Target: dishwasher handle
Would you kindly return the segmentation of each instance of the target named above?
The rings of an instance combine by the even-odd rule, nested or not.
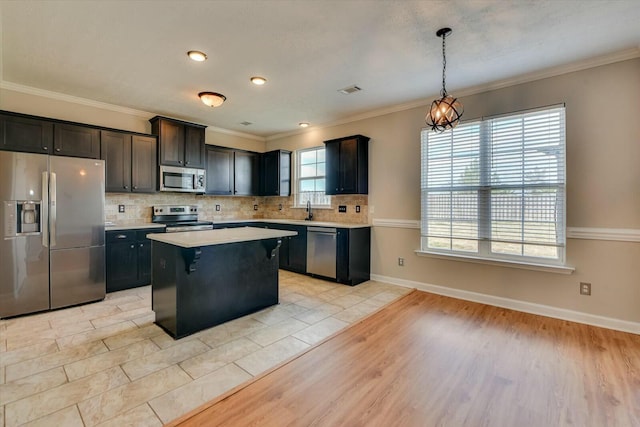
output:
[[[307,231],[308,233],[312,232],[315,233],[332,234],[336,234],[338,229],[334,228],[329,228],[311,227],[307,227]]]

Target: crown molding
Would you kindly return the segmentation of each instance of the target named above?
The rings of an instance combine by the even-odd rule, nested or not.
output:
[[[143,118],[148,120],[158,114],[94,100],[41,89],[19,84],[2,80],[0,83],[0,89],[4,89],[31,95],[82,105],[88,106]],[[205,123],[207,130],[223,134],[231,135],[262,142],[265,142],[265,138],[260,136],[231,130],[210,125]]]
[[[504,79],[494,82],[461,89],[454,89],[458,98],[526,83],[596,67],[624,61],[640,57],[640,45],[623,51],[617,52],[542,70],[532,72],[512,78]],[[349,123],[381,116],[420,107],[427,107],[438,94],[434,94],[427,98],[370,111],[342,119],[321,124],[302,130],[298,129],[266,137],[267,142],[311,131]]]

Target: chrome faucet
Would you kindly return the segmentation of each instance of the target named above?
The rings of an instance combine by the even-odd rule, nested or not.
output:
[[[307,218],[306,216],[305,220],[309,221],[313,219],[313,215],[311,209],[311,204],[309,200],[308,199],[306,208],[307,214]]]

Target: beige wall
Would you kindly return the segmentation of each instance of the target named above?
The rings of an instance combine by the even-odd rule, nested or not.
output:
[[[569,227],[640,229],[640,58],[491,91],[463,98],[466,119],[470,119],[560,103],[566,103],[567,143],[567,223]],[[567,263],[576,269],[575,273],[568,275],[429,258],[415,255],[414,250],[419,248],[419,230],[373,227],[372,273],[407,280],[459,289],[636,322],[640,322],[640,243],[569,239],[567,246]],[[419,220],[420,213],[420,131],[424,126],[426,106],[342,125],[320,129],[267,142],[267,150],[279,148],[292,149],[321,145],[324,140],[360,133],[371,138],[370,147],[369,219],[398,219]],[[592,296],[587,297],[577,294],[580,281],[593,283]],[[405,267],[397,266],[397,257],[405,257]]]

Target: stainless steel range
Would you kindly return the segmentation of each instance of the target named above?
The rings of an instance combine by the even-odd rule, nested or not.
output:
[[[191,231],[208,230],[213,229],[213,223],[209,221],[198,221],[198,206],[194,205],[161,205],[152,207],[152,222],[166,225],[165,231],[168,233],[174,232]]]

